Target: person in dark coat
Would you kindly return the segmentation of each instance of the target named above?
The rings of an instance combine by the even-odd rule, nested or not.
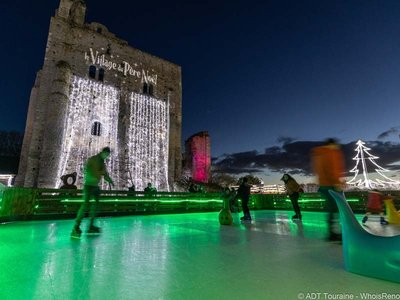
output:
[[[287,194],[288,194],[292,204],[295,214],[292,218],[293,219],[297,219],[301,220],[302,218],[301,212],[300,209],[298,202],[299,197],[302,190],[301,188],[294,178],[288,174],[284,174],[281,180],[284,182]]]
[[[250,190],[251,186],[246,182],[248,182],[248,178],[246,177],[244,177],[242,182],[239,187],[237,193],[238,197],[242,200],[242,207],[244,215],[245,216],[241,217],[241,220],[251,220],[250,212],[249,209],[248,205],[250,196]]]

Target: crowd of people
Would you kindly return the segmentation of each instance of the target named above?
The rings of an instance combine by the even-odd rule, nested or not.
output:
[[[327,239],[330,241],[341,241],[342,238],[339,217],[338,207],[335,201],[328,191],[331,190],[342,192],[344,185],[343,177],[345,173],[344,156],[340,146],[335,140],[330,138],[326,140],[323,145],[313,148],[311,152],[311,166],[319,185],[319,192],[325,201],[325,210],[327,214]],[[250,188],[244,180],[237,191],[227,188],[223,195],[228,198],[231,205],[231,212],[238,212],[237,203],[238,198],[242,200],[243,214],[242,221],[251,220],[251,216],[249,212],[248,205]],[[298,200],[300,196],[304,191],[294,178],[290,174],[284,173],[281,179],[284,183],[287,195],[291,201],[294,212],[292,220],[302,221],[302,215]],[[371,214],[379,214],[380,218],[380,224],[387,225],[388,221],[384,219],[383,201],[392,197],[389,195],[385,195],[377,190],[373,190],[369,192],[365,215],[361,224],[365,224]]]
[[[341,240],[341,232],[338,212],[338,208],[335,201],[328,190],[342,191],[344,183],[342,179],[345,173],[344,160],[344,156],[339,144],[333,139],[328,139],[323,145],[313,148],[311,152],[311,160],[312,168],[319,184],[319,192],[325,200],[325,208],[327,216],[328,240],[333,241]],[[88,231],[88,234],[99,234],[101,229],[94,224],[100,192],[99,183],[102,178],[112,186],[114,184],[106,169],[104,161],[109,156],[111,151],[109,147],[104,147],[101,152],[96,155],[91,157],[86,161],[84,169],[84,200],[77,214],[72,232],[70,237],[76,238],[80,238],[82,232],[80,225],[85,213],[89,207],[89,203],[92,198],[96,201],[91,205],[89,215],[90,219]],[[237,190],[233,188],[225,188],[223,196],[228,199],[229,207],[231,212],[239,212],[238,200],[241,200],[243,215],[240,219],[243,221],[251,221],[252,219],[249,208],[250,192],[251,186],[248,182],[248,178],[244,176]],[[298,200],[303,191],[301,187],[293,177],[289,173],[284,173],[281,179],[284,183],[287,194],[291,201],[294,212],[292,220],[302,221],[302,215]],[[383,210],[383,200],[390,198],[390,195],[384,195],[376,189],[369,193],[366,213],[362,221],[364,225],[371,214],[376,213],[380,215],[380,222],[383,226],[388,224],[384,217]],[[152,197],[156,195],[157,191],[149,182],[144,190],[144,197]],[[203,188],[191,181],[189,186],[188,191],[193,193],[204,192]],[[129,189],[128,194],[133,195],[136,193],[134,184]]]

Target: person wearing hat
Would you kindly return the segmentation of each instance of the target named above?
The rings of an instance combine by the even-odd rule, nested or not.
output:
[[[85,213],[89,206],[90,199],[94,198],[95,202],[91,205],[90,214],[90,222],[87,234],[100,234],[100,228],[94,225],[94,221],[96,216],[98,202],[99,202],[100,191],[99,184],[102,177],[109,183],[114,186],[114,184],[108,173],[104,162],[109,156],[111,151],[109,147],[104,147],[100,153],[89,158],[86,163],[84,167],[84,186],[83,190],[84,196],[84,201],[79,209],[71,235],[72,238],[80,238],[82,232],[80,228],[80,225]]]
[[[281,180],[284,182],[287,194],[288,194],[292,204],[295,214],[292,218],[293,220],[296,219],[300,220],[303,218],[302,217],[298,201],[300,193],[302,190],[301,188],[294,178],[288,174],[284,174]]]

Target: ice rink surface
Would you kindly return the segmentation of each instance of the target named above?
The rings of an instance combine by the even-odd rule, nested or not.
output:
[[[290,221],[291,211],[251,211],[253,219],[252,223],[240,223],[238,214],[234,214],[234,223],[231,227],[219,225],[217,212],[203,213],[100,218],[96,222],[104,231],[98,236],[88,236],[84,233],[80,241],[69,237],[74,220],[21,222],[0,224],[0,299],[142,299],[230,299],[374,299],[385,294],[394,295],[395,299],[400,299],[400,284],[348,273],[343,266],[341,243],[325,241],[326,232],[325,213],[303,212],[303,222]],[[378,235],[400,235],[400,225],[380,226],[378,218],[371,217],[365,228]],[[85,231],[87,223],[83,223],[81,227]],[[359,220],[363,217],[357,214]]]

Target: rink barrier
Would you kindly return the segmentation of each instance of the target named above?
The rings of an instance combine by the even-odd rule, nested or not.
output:
[[[196,193],[174,192],[158,192],[150,197],[143,192],[136,192],[109,190],[101,190],[100,203],[98,212],[100,216],[131,215],[203,212],[215,212],[221,210],[223,202],[221,193]],[[0,204],[0,222],[5,222],[17,220],[27,220],[73,218],[82,203],[82,190],[41,189],[23,188],[9,188],[4,191],[2,200]],[[290,200],[286,194],[251,194],[249,205],[251,210],[293,210]],[[305,211],[324,211],[324,202],[319,193],[302,193],[299,199],[300,208]],[[367,197],[367,192],[346,192],[348,202],[355,213],[364,213]],[[400,199],[400,192],[392,192],[394,199]],[[399,202],[395,200],[395,206],[399,207]]]
[[[350,272],[362,275],[400,283],[400,235],[394,236],[379,236],[371,233],[366,230],[360,224],[349,205],[347,200],[344,194],[330,190],[329,192],[334,198],[338,206],[340,214],[340,219],[342,226],[342,233],[343,243],[342,250],[345,269]]]

